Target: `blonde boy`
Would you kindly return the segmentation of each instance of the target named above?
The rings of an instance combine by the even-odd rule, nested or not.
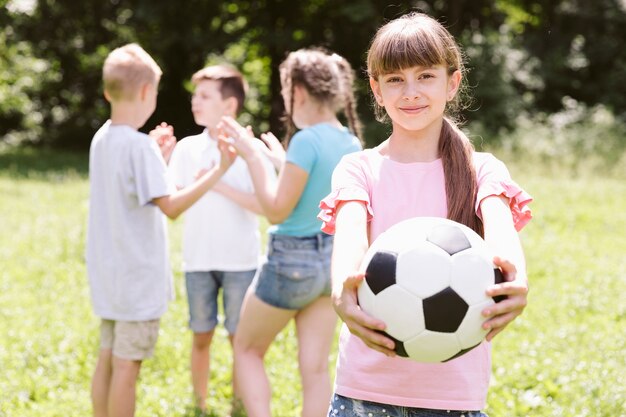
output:
[[[218,300],[221,291],[225,326],[232,344],[235,333],[244,296],[255,274],[260,254],[259,224],[257,215],[262,212],[254,193],[254,188],[246,163],[238,157],[229,170],[215,187],[198,201],[184,216],[183,245],[183,261],[190,314],[189,325],[193,333],[191,356],[191,376],[196,405],[204,412],[210,368],[210,346],[218,320]],[[217,150],[218,124],[223,116],[236,117],[243,108],[247,85],[241,73],[229,65],[214,65],[199,70],[191,77],[194,88],[191,104],[191,109],[196,123],[206,129],[200,134],[181,139],[172,155],[169,166],[176,187],[185,190],[198,174],[220,162],[220,155]],[[232,200],[226,195],[231,188],[237,190],[239,198]],[[265,161],[269,177],[275,177],[275,172],[269,161]]]
[[[190,206],[218,181],[234,160],[235,155],[225,142],[220,142],[221,162],[202,175],[185,190],[177,192],[167,178],[167,169],[161,152],[175,143],[170,141],[160,149],[155,140],[137,130],[145,123],[156,107],[157,91],[161,70],[154,60],[137,44],[129,44],[112,51],[105,61],[103,69],[104,94],[111,107],[111,118],[98,130],[91,142],[89,163],[90,195],[86,259],[94,313],[101,318],[99,356],[92,382],[92,402],[95,416],[121,417],[134,415],[136,383],[143,360],[152,356],[159,330],[159,321],[172,297],[171,272],[168,255],[166,220],[164,214],[173,219]]]

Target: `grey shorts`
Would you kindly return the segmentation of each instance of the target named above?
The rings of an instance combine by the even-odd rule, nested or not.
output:
[[[322,233],[309,237],[297,237],[272,234],[268,235],[268,243],[267,260],[260,268],[253,283],[255,295],[264,302],[278,308],[294,310],[300,310],[322,296],[329,296],[331,291],[330,270],[330,265],[333,243],[333,236]]]
[[[101,349],[111,349],[114,356],[122,359],[131,360],[143,360],[152,357],[158,337],[160,319],[145,321],[117,321],[102,319],[100,329],[100,345]]]

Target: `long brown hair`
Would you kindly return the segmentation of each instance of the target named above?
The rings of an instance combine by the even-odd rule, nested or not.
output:
[[[335,53],[329,53],[321,49],[309,48],[291,52],[279,67],[282,89],[288,92],[287,96],[290,102],[286,103],[285,110],[286,137],[284,142],[285,147],[295,130],[293,122],[293,111],[294,89],[296,85],[305,88],[311,96],[322,105],[329,106],[335,113],[343,112],[348,122],[349,127],[353,134],[361,139],[361,124],[356,111],[356,102],[354,94],[354,71],[346,59]]]
[[[457,71],[464,72],[463,58],[461,50],[448,30],[436,20],[424,14],[415,12],[403,16],[387,23],[378,30],[369,48],[367,60],[368,75],[375,80],[381,75],[399,70],[418,66],[425,67],[444,65],[449,76]],[[456,96],[448,103],[440,136],[438,148],[444,170],[448,218],[468,226],[483,236],[483,226],[475,211],[475,206],[477,191],[477,180],[473,160],[474,147],[466,136],[457,126],[452,115],[461,108],[461,95],[466,91],[462,76],[462,83]],[[383,108],[374,100],[377,118],[383,122],[388,117]]]

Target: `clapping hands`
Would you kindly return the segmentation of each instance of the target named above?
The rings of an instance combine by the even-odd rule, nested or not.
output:
[[[165,122],[162,122],[149,132],[149,136],[155,140],[161,151],[161,153],[166,163],[168,163],[174,148],[177,142],[177,140],[174,134],[174,128],[170,125]]]

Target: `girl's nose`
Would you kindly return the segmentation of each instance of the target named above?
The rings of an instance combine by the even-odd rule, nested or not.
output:
[[[406,100],[413,100],[419,98],[420,95],[419,88],[416,82],[415,82],[410,81],[405,84],[405,87],[403,97]]]

